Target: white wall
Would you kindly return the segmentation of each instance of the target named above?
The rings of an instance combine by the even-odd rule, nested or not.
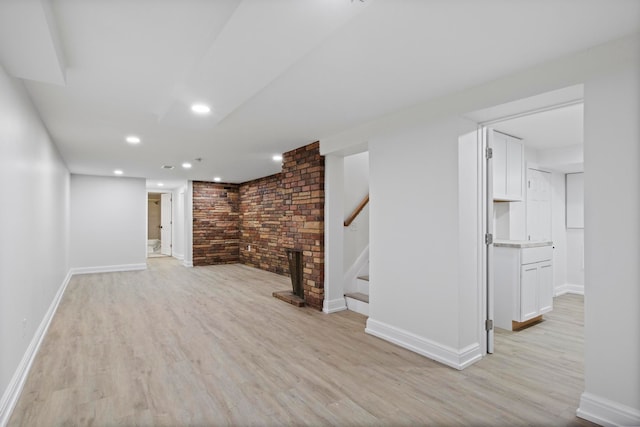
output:
[[[584,255],[585,229],[566,229],[566,281],[567,289],[579,292],[584,290],[585,276],[585,260]]]
[[[455,118],[426,123],[394,134],[369,140],[371,209],[370,262],[370,302],[367,332],[397,343],[455,367],[460,367],[470,361],[462,354],[468,346],[479,345],[477,311],[469,313],[471,320],[461,314],[463,306],[477,306],[477,260],[473,254],[464,253],[468,271],[460,271],[460,247],[459,188],[459,136],[475,131],[476,124]],[[475,242],[478,235],[472,234],[466,238]],[[472,203],[478,203],[474,189]],[[462,304],[463,297],[468,298],[471,302]]]
[[[539,164],[546,167],[567,172],[571,172],[582,171],[584,160],[583,145],[574,145],[552,149],[539,150],[537,155]]]
[[[324,212],[325,218],[324,224],[325,236],[325,257],[324,262],[325,270],[323,312],[330,313],[347,309],[344,296],[345,290],[343,262],[344,256],[344,228],[343,224],[344,202],[344,156],[326,155],[325,160],[325,179],[324,183],[325,195]]]
[[[462,277],[474,277],[459,270],[472,268],[466,253],[458,251],[459,227],[457,137],[455,120],[466,113],[568,86],[585,83],[585,112],[586,228],[590,234],[585,237],[586,251],[586,392],[580,404],[580,416],[601,420],[621,407],[640,413],[640,299],[638,211],[640,194],[638,174],[638,89],[640,36],[636,34],[589,50],[540,65],[496,81],[397,112],[321,140],[321,154],[341,152],[368,141],[370,152],[370,242],[371,276],[370,315],[366,331],[438,360],[444,356],[462,355],[469,347],[459,340],[467,326],[462,324],[458,315],[461,305],[457,293],[466,288],[457,281]],[[395,182],[403,182],[403,192],[395,190]],[[640,415],[631,421],[639,424]]]
[[[147,195],[145,179],[134,178],[90,176],[72,174],[71,179],[71,198],[70,263],[75,272],[84,272],[137,269],[146,268],[146,205]]]
[[[173,202],[173,228],[172,226],[173,235],[172,239],[173,243],[172,253],[175,258],[182,260],[184,259],[185,237],[185,194],[187,190],[186,184],[172,191]]]
[[[479,162],[483,162],[482,150],[477,131],[463,133],[469,129],[475,127],[474,123],[461,120],[458,124],[460,136],[458,144],[458,284],[459,329],[458,345],[456,351],[464,354],[465,363],[470,363],[472,360],[469,354],[476,348],[482,352],[478,357],[486,353],[484,325],[477,324],[481,312],[485,307],[482,301],[486,300],[485,290],[480,286],[483,282],[480,278],[484,269],[480,267],[483,259],[480,249],[483,217],[478,215],[479,210],[487,209],[482,200],[483,190],[483,181],[478,179],[479,175],[484,172]]]
[[[344,157],[344,203],[345,219],[359,204],[362,200],[369,192],[369,155],[367,151],[360,153]]]
[[[69,264],[69,173],[25,91],[21,82],[9,77],[0,65],[0,183],[0,312],[0,426],[5,421],[17,389],[21,374],[45,327],[49,310],[55,307],[57,293],[66,284]]]
[[[184,252],[183,265],[187,267],[193,267],[193,182],[188,180],[184,193],[184,231],[185,235],[184,242]]]
[[[369,193],[369,156],[368,152],[358,153],[344,158],[344,214],[343,218],[346,219]],[[349,227],[345,227],[344,232],[344,250],[343,269],[346,273],[369,244],[369,206],[367,205]]]
[[[585,89],[585,284],[585,390],[580,403],[580,415],[590,417],[602,425],[606,421],[627,425],[640,425],[640,326],[640,142],[640,128],[638,122],[640,115],[640,48],[628,55],[628,63],[609,73],[593,77],[586,82]]]

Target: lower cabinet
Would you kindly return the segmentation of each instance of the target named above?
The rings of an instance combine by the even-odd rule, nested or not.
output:
[[[508,330],[513,330],[525,325],[517,325],[532,320],[552,310],[553,304],[553,287],[552,246],[531,247],[494,247],[494,321],[496,326]]]

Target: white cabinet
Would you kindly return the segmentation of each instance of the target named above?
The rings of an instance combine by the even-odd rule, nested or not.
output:
[[[512,243],[508,246],[502,246],[499,242],[494,245],[494,320],[496,326],[508,330],[513,330],[523,326],[528,322],[538,320],[543,314],[552,310],[553,300],[552,245],[530,247],[535,244],[525,242],[521,244]]]
[[[523,201],[524,167],[524,149],[522,141],[514,137],[490,129],[489,138],[489,142],[493,154],[492,158],[493,170],[493,199],[503,201]]]

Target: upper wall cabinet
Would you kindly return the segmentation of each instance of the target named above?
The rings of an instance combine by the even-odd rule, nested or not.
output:
[[[503,201],[523,201],[523,181],[524,149],[522,141],[519,139],[490,129],[489,134],[489,141],[493,154],[492,158],[493,168],[493,199]]]

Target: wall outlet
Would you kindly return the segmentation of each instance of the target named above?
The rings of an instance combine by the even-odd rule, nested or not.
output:
[[[248,245],[247,247],[247,251],[249,251],[250,253],[251,249],[251,245]]]

